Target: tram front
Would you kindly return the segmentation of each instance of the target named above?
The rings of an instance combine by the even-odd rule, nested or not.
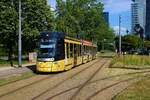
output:
[[[64,69],[64,60],[65,56],[64,43],[64,35],[63,33],[53,32],[44,32],[40,33],[40,43],[39,47],[40,46],[38,54],[36,67],[36,71],[41,72],[52,72],[63,71]]]

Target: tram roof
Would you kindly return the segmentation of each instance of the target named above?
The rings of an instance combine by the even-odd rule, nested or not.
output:
[[[50,34],[48,35],[53,34],[54,36],[54,33],[56,37],[61,37],[65,36],[64,40],[65,38],[65,42],[78,44],[82,44],[86,46],[96,47],[98,46],[89,41],[80,39],[67,36],[65,33],[61,32],[52,32],[48,31],[44,31],[40,33],[41,36],[45,36],[46,34]]]

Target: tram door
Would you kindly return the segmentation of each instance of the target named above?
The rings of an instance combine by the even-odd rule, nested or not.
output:
[[[77,46],[78,45],[74,44],[74,66],[78,65],[77,64]]]

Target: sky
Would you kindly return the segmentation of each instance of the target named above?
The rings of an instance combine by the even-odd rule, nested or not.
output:
[[[131,28],[131,2],[133,1],[129,0],[99,0],[102,1],[104,4],[104,9],[106,10],[103,10],[109,12],[109,19],[110,25],[116,32],[117,35],[119,28],[119,22],[118,19],[120,14],[121,18],[121,26],[122,34],[125,35],[126,33],[127,28],[130,32]],[[48,0],[48,4],[52,5],[50,6],[54,8],[55,8],[56,3],[55,0]]]

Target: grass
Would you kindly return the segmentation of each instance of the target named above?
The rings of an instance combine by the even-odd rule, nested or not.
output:
[[[107,50],[103,50],[99,52],[98,53],[97,55],[101,57],[112,57],[116,55],[116,53],[112,51]]]
[[[0,59],[0,67],[9,66],[10,66],[10,62],[8,60],[4,60]],[[18,64],[18,61],[17,60],[13,60],[13,64],[16,65]],[[22,60],[22,64],[24,64],[28,63],[28,60]]]
[[[136,55],[125,55],[121,56],[120,57],[118,56],[114,57],[110,65],[112,67],[129,67],[142,68],[146,68],[144,67],[149,68],[150,68],[150,56],[146,56]]]
[[[6,85],[6,84],[18,81],[24,79],[28,78],[35,75],[35,74],[31,72],[27,72],[16,76],[12,76],[7,78],[0,79],[0,86]]]
[[[133,84],[127,88],[127,89],[116,96],[113,100],[150,100],[150,78],[147,78],[145,79]]]

